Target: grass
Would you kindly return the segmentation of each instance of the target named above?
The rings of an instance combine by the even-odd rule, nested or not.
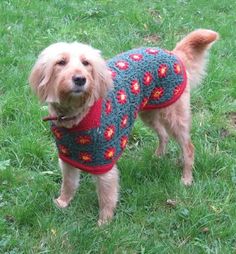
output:
[[[1,9],[0,24],[0,61],[1,65],[0,72],[0,253],[149,253],[228,253],[236,253],[236,141],[235,122],[231,119],[236,110],[236,83],[235,60],[236,51],[235,18],[236,3],[232,0],[225,1],[185,0],[158,1],[132,0],[128,1],[94,0],[85,1],[41,0],[1,0],[0,5]],[[122,51],[142,45],[153,45],[171,49],[182,36],[199,27],[210,28],[219,32],[222,39],[214,45],[211,52],[207,77],[201,87],[192,92],[192,102],[193,118],[192,137],[196,148],[196,156],[194,174],[196,183],[190,188],[183,187],[180,182],[181,167],[178,163],[179,149],[173,141],[169,144],[167,156],[157,160],[153,155],[157,143],[155,135],[138,121],[134,128],[129,146],[118,164],[121,172],[121,191],[119,204],[114,221],[109,225],[102,228],[97,227],[98,206],[94,183],[89,175],[83,174],[79,193],[66,211],[57,210],[51,200],[58,194],[61,179],[57,164],[56,150],[47,124],[42,123],[41,119],[46,113],[46,108],[40,105],[30,91],[27,81],[28,74],[39,52],[51,43],[58,41],[82,41],[102,50],[104,56],[108,58]],[[173,207],[166,205],[166,199],[177,200],[177,205]]]

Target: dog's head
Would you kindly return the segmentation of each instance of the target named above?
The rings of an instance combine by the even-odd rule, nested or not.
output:
[[[106,64],[100,54],[100,51],[95,49],[90,46],[76,42],[72,43],[59,42],[51,45],[42,51],[31,72],[29,79],[31,86],[42,102],[55,103],[63,104],[73,101],[90,102],[89,104],[93,103],[96,100],[105,96],[107,92],[112,86],[112,81],[110,73],[107,68]]]

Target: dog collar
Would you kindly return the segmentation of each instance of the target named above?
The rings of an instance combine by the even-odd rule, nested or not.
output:
[[[75,116],[70,117],[64,116],[58,116],[48,115],[50,116],[43,117],[43,119],[41,120],[46,121],[68,121],[73,120],[77,117]]]

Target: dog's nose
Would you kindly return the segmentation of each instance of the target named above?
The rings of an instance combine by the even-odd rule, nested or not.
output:
[[[86,81],[86,78],[85,77],[77,76],[73,76],[72,79],[75,85],[80,87],[85,85]]]

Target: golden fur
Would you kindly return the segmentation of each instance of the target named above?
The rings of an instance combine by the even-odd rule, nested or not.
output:
[[[74,42],[76,43],[56,43],[43,50],[32,70],[29,81],[33,89],[41,101],[49,103],[49,113],[52,115],[62,115],[74,118],[67,121],[55,121],[56,124],[66,127],[70,127],[80,122],[82,118],[86,115],[89,109],[98,98],[105,97],[108,90],[112,88],[112,80],[106,66],[105,62],[101,56],[99,51],[89,46]],[[190,98],[190,88],[199,84],[204,76],[207,59],[207,51],[213,42],[217,40],[218,35],[215,31],[200,29],[191,33],[178,43],[172,52],[182,60],[186,67],[188,80],[186,89],[178,101],[165,108],[141,112],[140,117],[146,124],[156,131],[159,138],[159,146],[156,152],[158,156],[164,155],[169,135],[175,138],[181,147],[183,155],[183,169],[182,182],[186,185],[191,185],[192,181],[192,169],[194,161],[194,147],[190,138],[191,121]],[[119,184],[118,170],[116,164],[108,173],[97,176],[97,189],[99,200],[100,213],[99,218],[99,225],[111,220],[118,200]],[[67,207],[74,195],[79,183],[79,176],[80,170],[75,168],[60,160],[58,161],[62,170],[63,178],[60,196],[54,202],[61,208]],[[82,78],[87,81],[78,92],[74,82],[74,77]]]

